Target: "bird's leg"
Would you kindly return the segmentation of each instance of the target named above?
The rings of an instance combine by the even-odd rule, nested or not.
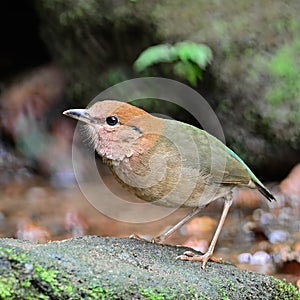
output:
[[[152,238],[151,241],[153,243],[161,244],[162,243],[167,239],[177,230],[187,222],[194,216],[199,213],[202,208],[203,207],[197,207],[181,220],[176,224],[165,232],[159,236],[157,237]],[[150,241],[143,238],[136,234],[132,234],[128,237],[131,239],[134,239],[142,241],[146,241],[148,242]]]
[[[193,217],[200,212],[200,210],[204,207],[197,207],[181,220],[176,224],[165,232],[159,236],[152,239],[152,242],[155,243],[162,243],[167,239],[176,231]]]
[[[204,269],[209,259],[215,262],[222,262],[222,259],[219,259],[212,256],[221,231],[225,221],[228,212],[230,207],[232,204],[232,195],[229,195],[231,196],[225,199],[225,200],[223,209],[221,217],[215,233],[209,247],[207,251],[204,255],[197,255],[190,251],[186,251],[184,254],[179,256],[178,259],[185,260],[202,262],[202,269]]]

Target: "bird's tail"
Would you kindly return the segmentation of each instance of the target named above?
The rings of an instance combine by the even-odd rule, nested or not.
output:
[[[258,189],[260,193],[264,195],[269,201],[276,201],[276,199],[272,193],[258,180],[253,180],[252,178],[252,183],[254,184],[256,189]]]

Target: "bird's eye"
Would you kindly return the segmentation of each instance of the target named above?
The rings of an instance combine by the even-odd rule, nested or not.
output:
[[[117,117],[115,116],[110,116],[106,118],[106,123],[111,126],[112,126],[116,125],[119,121]]]

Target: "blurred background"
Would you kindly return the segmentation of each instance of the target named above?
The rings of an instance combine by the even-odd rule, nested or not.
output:
[[[2,1],[0,12],[1,47],[0,54],[0,236],[44,242],[89,234],[124,236],[136,233],[148,238],[159,234],[186,214],[187,210],[182,209],[160,221],[144,224],[126,224],[107,218],[91,206],[81,193],[76,183],[72,165],[71,151],[75,122],[63,116],[62,111],[69,108],[85,107],[98,93],[115,84],[136,77],[157,76],[175,79],[191,86],[204,96],[216,113],[222,125],[228,146],[232,148],[270,188],[279,201],[271,205],[256,193],[248,190],[239,191],[224,228],[215,254],[242,267],[284,278],[300,287],[300,71],[300,4],[299,0],[283,1],[275,0],[253,1],[211,1],[155,0],[151,1],[131,0],[50,0]],[[222,210],[222,202],[215,202],[168,241],[172,244],[183,244],[205,252]],[[166,114],[193,124],[193,118],[182,113],[178,107],[161,106],[153,99],[143,104],[145,109]],[[105,167],[101,166],[105,182],[118,194],[131,198],[114,180]]]

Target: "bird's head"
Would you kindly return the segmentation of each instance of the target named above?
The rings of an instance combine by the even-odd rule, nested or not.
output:
[[[162,129],[161,119],[155,117],[141,109],[124,102],[109,100],[97,102],[87,109],[70,109],[63,112],[63,114],[83,122],[87,125],[87,132],[95,148],[99,155],[112,160],[121,160],[132,155],[136,152],[138,153],[147,150],[157,139],[158,134]]]

